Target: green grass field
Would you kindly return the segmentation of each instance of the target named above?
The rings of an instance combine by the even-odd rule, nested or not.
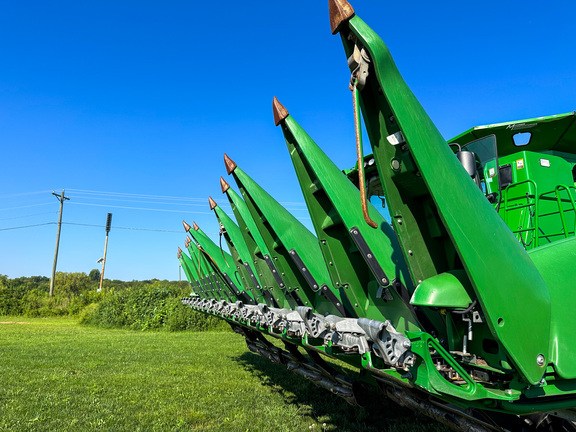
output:
[[[248,352],[242,337],[231,332],[140,332],[124,330],[106,330],[78,325],[73,319],[28,319],[20,317],[0,317],[0,431],[75,431],[98,430],[139,431],[310,431],[412,431],[445,430],[430,420],[413,414],[386,400],[369,409],[350,406],[343,401],[267,360]]]

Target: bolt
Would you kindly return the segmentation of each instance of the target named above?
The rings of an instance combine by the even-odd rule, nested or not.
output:
[[[413,251],[411,250],[409,250],[408,253],[411,257],[413,255]]]
[[[540,353],[537,357],[536,362],[537,360],[537,365],[541,367],[544,366],[545,362],[545,357],[541,354]]]
[[[407,349],[411,347],[411,342],[409,340],[405,340],[403,343],[404,348],[408,348]]]
[[[367,258],[371,259],[373,257],[372,254],[367,254]]]
[[[505,393],[509,395],[513,394],[513,390],[511,389],[507,389],[506,388]]]

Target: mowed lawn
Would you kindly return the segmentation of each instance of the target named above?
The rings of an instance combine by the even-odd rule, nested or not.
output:
[[[338,398],[263,358],[248,352],[242,337],[232,332],[140,332],[124,330],[106,330],[78,325],[74,319],[30,319],[19,317],[0,317],[0,431],[84,431],[88,430],[155,431],[197,430],[208,431],[424,431],[445,429],[426,418],[417,416],[384,399],[376,399],[377,409],[353,407]]]

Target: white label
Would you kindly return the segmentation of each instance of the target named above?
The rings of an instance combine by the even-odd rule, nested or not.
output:
[[[544,167],[550,167],[550,161],[547,159],[540,159],[540,165]]]
[[[524,168],[524,160],[522,159],[520,159],[516,161],[517,169],[521,169]]]

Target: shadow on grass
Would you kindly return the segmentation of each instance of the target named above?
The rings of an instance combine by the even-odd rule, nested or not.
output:
[[[367,403],[365,407],[353,406],[347,403],[342,399],[326,390],[316,387],[312,382],[289,371],[284,367],[249,351],[239,356],[231,357],[234,361],[238,362],[243,368],[259,378],[263,385],[269,386],[273,391],[281,395],[287,404],[294,404],[298,406],[298,411],[317,419],[318,423],[315,428],[318,431],[344,431],[357,432],[390,431],[399,432],[434,431],[447,431],[447,428],[424,416],[419,415],[395,403],[376,389],[367,389]],[[326,423],[326,428],[322,427],[322,423]]]

